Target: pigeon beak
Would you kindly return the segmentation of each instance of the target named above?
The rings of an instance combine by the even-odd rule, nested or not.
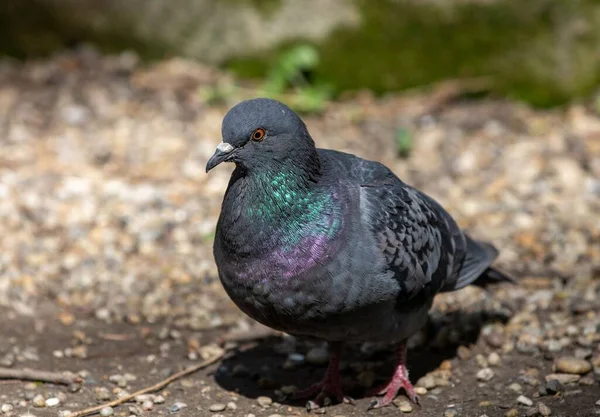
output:
[[[213,155],[208,161],[206,167],[206,171],[207,173],[212,169],[221,163],[227,160],[230,155],[234,150],[235,148],[231,145],[229,143],[221,142],[217,147],[216,151]]]

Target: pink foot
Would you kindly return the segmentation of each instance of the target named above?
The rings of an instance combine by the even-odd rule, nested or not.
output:
[[[408,372],[405,365],[406,361],[406,346],[404,342],[399,344],[397,353],[398,355],[398,363],[394,375],[388,384],[374,391],[369,395],[381,395],[384,396],[372,401],[368,408],[369,410],[384,407],[390,405],[393,401],[401,388],[404,388],[408,396],[415,404],[419,404],[419,399],[408,377]]]
[[[341,379],[339,373],[339,361],[341,353],[341,343],[330,343],[330,361],[323,381],[315,384],[303,390],[294,393],[293,398],[296,400],[303,400],[313,398],[315,400],[307,402],[307,408],[311,410],[323,406],[326,398],[334,397],[339,402],[349,403],[354,404],[353,400],[343,394]]]

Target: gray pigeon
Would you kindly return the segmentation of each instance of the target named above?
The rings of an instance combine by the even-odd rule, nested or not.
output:
[[[449,214],[433,199],[403,182],[382,164],[337,151],[317,149],[303,121],[290,108],[275,100],[260,98],[241,102],[228,112],[222,123],[222,142],[206,165],[207,172],[222,162],[232,162],[236,165],[225,194],[215,236],[214,254],[221,281],[227,293],[243,312],[264,325],[293,335],[316,337],[330,342],[330,362],[323,381],[295,394],[296,399],[314,398],[319,406],[329,395],[344,401],[339,372],[339,361],[343,342],[382,341],[397,345],[397,364],[393,377],[377,394],[382,396],[370,404],[370,409],[389,405],[402,387],[414,402],[419,402],[406,368],[406,340],[424,326],[435,295],[439,292],[454,291],[473,283],[508,281],[512,279],[490,266],[499,253],[492,245],[474,240],[463,233]]]

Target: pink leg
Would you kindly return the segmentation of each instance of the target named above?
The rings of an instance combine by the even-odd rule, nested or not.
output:
[[[339,402],[354,402],[348,397],[344,396],[339,371],[339,365],[342,348],[342,342],[331,342],[329,347],[330,351],[330,355],[329,364],[323,380],[303,390],[296,392],[293,397],[295,400],[307,399],[315,397],[314,401],[309,401],[306,407],[313,409],[323,405],[325,398],[332,396]]]
[[[406,367],[406,341],[402,341],[397,348],[397,362],[396,369],[392,378],[388,384],[381,389],[377,390],[375,395],[383,395],[383,397],[375,400],[369,405],[369,410],[372,409],[384,407],[392,403],[400,389],[404,388],[408,396],[414,403],[419,404],[419,400],[409,379],[408,375],[408,371]]]

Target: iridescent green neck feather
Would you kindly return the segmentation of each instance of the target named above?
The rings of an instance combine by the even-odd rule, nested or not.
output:
[[[334,234],[339,226],[339,222],[335,215],[339,208],[334,199],[330,189],[328,193],[312,184],[308,184],[295,172],[291,171],[267,172],[258,173],[253,176],[252,181],[256,183],[256,187],[252,187],[254,194],[245,196],[243,210],[250,221],[256,224],[269,223],[276,226],[281,234],[280,242],[285,245],[297,245],[304,237],[319,235],[326,236]]]
[[[282,254],[289,253],[302,245],[307,251],[311,246],[319,245],[333,238],[340,231],[342,218],[342,205],[335,193],[335,187],[322,187],[318,177],[311,176],[297,166],[285,164],[273,165],[254,172],[239,171],[235,173],[226,197],[225,207],[236,207],[230,212],[224,213],[223,222],[228,225],[224,229],[224,240],[241,253],[252,253],[255,257],[277,248]],[[248,237],[242,241],[241,235]]]

